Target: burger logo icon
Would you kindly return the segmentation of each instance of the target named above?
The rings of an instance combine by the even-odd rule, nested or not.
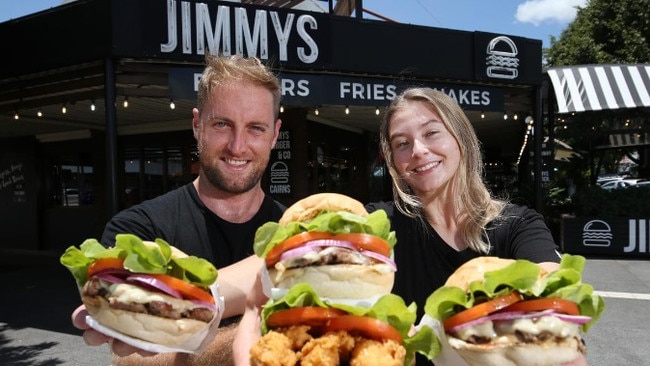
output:
[[[490,41],[487,47],[487,58],[486,56],[487,73],[488,77],[504,79],[513,79],[517,78],[518,74],[519,59],[516,57],[518,54],[518,50],[514,42],[509,37],[503,36],[499,36]]]
[[[284,184],[288,183],[289,179],[289,175],[288,166],[284,162],[278,161],[272,164],[270,171],[270,177],[271,183],[276,184]]]
[[[584,225],[583,230],[582,239],[583,237],[583,245],[586,246],[607,247],[611,246],[611,241],[613,237],[610,226],[605,221],[599,220],[591,220]]]

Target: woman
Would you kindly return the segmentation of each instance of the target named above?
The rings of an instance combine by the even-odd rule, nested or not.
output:
[[[409,303],[415,301],[421,316],[426,298],[436,289],[462,264],[472,258],[487,255],[518,259],[526,259],[539,263],[548,271],[557,268],[560,257],[550,231],[541,215],[533,210],[493,198],[483,181],[483,165],[479,141],[470,122],[458,104],[445,93],[428,88],[409,88],[396,97],[387,109],[380,128],[380,143],[392,180],[394,202],[371,203],[366,207],[371,211],[377,209],[385,209],[391,220],[391,228],[397,235],[395,258],[398,269],[393,290]]]

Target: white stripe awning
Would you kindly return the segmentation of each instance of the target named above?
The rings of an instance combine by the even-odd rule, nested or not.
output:
[[[552,83],[559,113],[590,111],[608,109],[650,107],[650,64],[638,64],[636,65],[597,65],[557,67],[549,68],[547,72]]]

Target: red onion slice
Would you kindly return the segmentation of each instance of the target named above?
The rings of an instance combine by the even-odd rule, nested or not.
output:
[[[126,282],[123,278],[115,276],[111,274],[106,271],[102,272],[100,272],[92,276],[108,282],[118,284],[122,284]]]
[[[163,282],[153,277],[142,274],[134,274],[126,278],[128,282],[137,282],[144,285],[162,292],[179,299],[183,298],[180,293]]]
[[[368,257],[379,261],[385,263],[389,265],[393,271],[397,271],[397,267],[395,262],[391,259],[375,252],[373,252],[368,250],[364,250],[359,252],[362,254]]]
[[[285,260],[296,257],[301,257],[308,253],[312,252],[316,252],[320,251],[321,247],[315,247],[301,246],[285,251],[280,257],[280,261],[284,261]]]
[[[556,317],[566,322],[582,325],[590,321],[592,318],[588,316],[577,315],[573,315],[559,314],[560,313],[553,315]]]

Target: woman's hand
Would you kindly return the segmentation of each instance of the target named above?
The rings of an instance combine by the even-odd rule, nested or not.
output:
[[[239,325],[233,343],[233,352],[234,364],[237,366],[248,366],[250,363],[250,349],[259,339],[261,335],[261,321],[260,314],[261,308],[267,300],[266,296],[263,292],[260,272],[259,271],[254,285],[246,300],[246,308]]]

